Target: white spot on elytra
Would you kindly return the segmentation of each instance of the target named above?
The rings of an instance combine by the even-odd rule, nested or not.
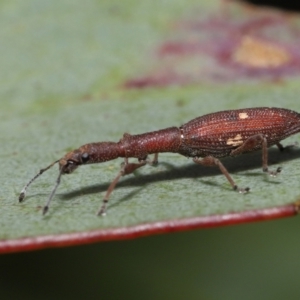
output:
[[[229,138],[226,143],[228,145],[234,146],[238,146],[242,144],[243,144],[243,140],[241,135],[239,134],[238,134],[233,138]]]
[[[247,113],[243,112],[244,113],[239,113],[239,118],[241,119],[245,119],[249,117]]]

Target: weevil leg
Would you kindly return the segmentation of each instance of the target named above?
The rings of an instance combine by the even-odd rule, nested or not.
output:
[[[284,146],[280,143],[279,142],[275,144],[277,145],[277,146],[281,152],[285,151],[296,146],[298,146],[298,143],[296,142],[293,143],[288,145]]]
[[[158,164],[158,153],[155,153],[153,159],[149,159],[148,158],[147,163],[152,166],[157,166]]]
[[[225,176],[231,185],[234,190],[236,190],[241,193],[245,193],[249,192],[250,188],[249,187],[243,188],[239,188],[234,181],[230,175],[228,171],[225,167],[221,162],[220,160],[212,156],[207,156],[201,159],[197,157],[194,157],[193,160],[195,163],[200,164],[206,166],[218,166],[220,170]]]
[[[282,168],[280,167],[277,168],[276,171],[270,171],[268,168],[268,148],[267,141],[266,137],[262,134],[258,134],[250,137],[241,145],[236,149],[231,152],[230,155],[232,156],[244,153],[245,152],[249,152],[253,150],[257,149],[257,147],[261,145],[262,149],[262,164],[263,172],[267,173],[271,176],[275,177],[277,174],[281,172]],[[280,143],[276,143],[280,150],[281,148],[279,147],[283,147]]]
[[[102,205],[99,210],[97,214],[98,215],[105,215],[107,205],[110,195],[121,177],[132,173],[137,169],[147,164],[149,162],[146,160],[142,160],[137,163],[130,163],[128,162],[128,158],[125,158],[124,162],[122,164],[121,169],[115,178],[111,183],[106,192],[105,196],[104,196]]]
[[[280,143],[279,142],[277,143],[276,144],[278,148],[281,152],[285,150],[286,147],[285,147]]]

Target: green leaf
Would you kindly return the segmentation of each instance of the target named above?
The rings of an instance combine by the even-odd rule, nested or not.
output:
[[[261,80],[254,82],[246,77],[235,85],[234,80],[222,82],[202,80],[193,73],[191,82],[185,81],[142,89],[129,89],[125,87],[127,82],[135,78],[148,78],[156,74],[161,76],[166,60],[156,54],[166,36],[183,38],[172,29],[178,21],[196,18],[194,9],[213,14],[218,10],[219,1],[189,1],[189,7],[181,1],[165,1],[161,4],[156,4],[151,1],[73,1],[71,6],[67,1],[2,2],[0,15],[1,49],[0,63],[2,67],[0,89],[2,104],[0,123],[1,129],[1,176],[0,239],[6,241],[47,236],[54,239],[61,234],[92,232],[96,230],[116,228],[122,229],[144,224],[273,207],[293,202],[299,195],[298,185],[300,164],[298,147],[283,153],[271,148],[269,158],[272,168],[283,167],[283,173],[276,178],[269,178],[261,172],[261,152],[254,153],[224,160],[224,164],[241,187],[251,187],[251,192],[245,196],[235,193],[217,168],[207,168],[196,165],[189,159],[176,154],[166,153],[160,155],[158,167],[145,166],[131,175],[122,178],[110,198],[107,215],[103,217],[95,216],[106,190],[119,171],[122,159],[81,167],[72,175],[64,176],[46,216],[42,216],[41,210],[53,188],[58,174],[57,166],[46,172],[28,188],[27,196],[23,203],[18,203],[18,196],[23,186],[41,169],[83,144],[100,141],[118,141],[125,132],[136,134],[172,126],[179,126],[193,118],[211,112],[229,109],[262,106],[278,106],[300,111],[298,77],[287,80],[282,84]],[[300,136],[294,136],[284,141],[285,145],[300,141]],[[182,64],[178,74],[183,78],[185,68]],[[167,69],[166,76],[171,75]]]

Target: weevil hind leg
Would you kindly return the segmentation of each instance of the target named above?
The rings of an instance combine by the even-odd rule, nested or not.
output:
[[[250,137],[241,145],[230,153],[231,156],[253,151],[253,150],[257,149],[257,146],[261,145],[262,149],[262,166],[263,172],[267,173],[271,176],[274,177],[281,172],[282,168],[280,167],[279,167],[274,171],[269,170],[268,165],[268,146],[266,137],[262,134],[258,134]],[[280,150],[285,148],[279,143],[276,143],[276,144]]]
[[[225,167],[221,162],[220,160],[212,156],[207,156],[201,159],[197,157],[194,157],[193,160],[195,163],[200,164],[206,166],[218,166],[220,170],[227,179],[231,185],[233,189],[239,192],[240,193],[245,193],[249,192],[250,188],[249,187],[243,188],[239,188],[236,184],[226,168]]]
[[[276,145],[281,152],[288,150],[295,147],[299,146],[298,142],[295,142],[291,144],[284,146],[280,143],[278,143],[280,142],[276,143]]]
[[[277,144],[276,142],[276,145],[281,152],[282,152],[287,149],[286,148],[286,147],[282,145],[282,144],[278,142]]]

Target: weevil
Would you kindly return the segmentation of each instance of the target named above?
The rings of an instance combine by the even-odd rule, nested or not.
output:
[[[270,171],[268,167],[268,147],[276,144],[281,152],[284,148],[280,143],[280,141],[300,131],[300,114],[288,109],[269,107],[251,108],[222,111],[208,114],[194,119],[179,127],[172,127],[142,134],[132,135],[125,133],[118,142],[99,142],[86,144],[68,153],[63,157],[38,172],[25,186],[20,193],[19,202],[24,200],[27,188],[34,180],[57,163],[59,164],[59,174],[54,187],[43,209],[43,214],[47,213],[51,201],[60,183],[62,175],[73,173],[76,168],[83,165],[106,162],[121,157],[124,161],[119,172],[110,184],[103,199],[102,205],[98,211],[98,215],[105,215],[108,201],[111,194],[121,177],[132,173],[137,169],[148,164],[154,165],[158,163],[158,154],[164,152],[173,152],[192,158],[195,163],[207,166],[218,166],[229,182],[233,189],[241,193],[249,192],[249,187],[239,188],[219,158],[233,156],[262,149],[262,171],[272,176],[276,176],[281,170],[280,166],[274,171]],[[129,158],[137,158],[135,163],[129,162]],[[147,157],[153,153],[155,157],[151,160]]]

